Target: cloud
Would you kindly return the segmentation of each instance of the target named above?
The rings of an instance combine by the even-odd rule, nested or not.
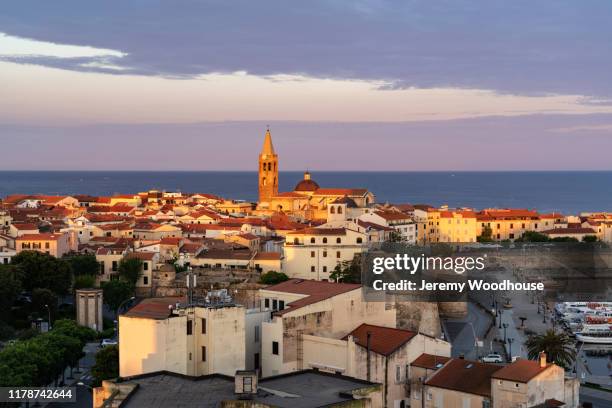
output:
[[[549,131],[563,133],[586,132],[606,132],[604,133],[612,132],[612,123],[608,124],[590,125],[579,125],[567,127],[554,128]]]
[[[325,78],[371,80],[394,84],[387,88],[448,88],[487,89],[510,94],[563,94],[612,97],[612,82],[607,79],[612,67],[612,54],[608,52],[612,29],[609,19],[612,3],[604,0],[585,2],[566,0],[527,1],[449,0],[444,1],[318,0],[303,2],[241,0],[229,2],[194,0],[175,2],[109,0],[104,2],[85,2],[81,0],[59,0],[51,2],[21,0],[4,4],[0,19],[2,30],[11,35],[59,44],[70,44],[118,51],[127,55],[112,61],[75,61],[51,59],[21,60],[67,69],[189,78],[208,73],[227,73],[241,71],[260,76],[291,75]]]

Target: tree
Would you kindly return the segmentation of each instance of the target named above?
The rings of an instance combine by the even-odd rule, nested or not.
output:
[[[132,296],[134,289],[134,287],[128,283],[120,280],[113,280],[103,284],[103,294],[104,302],[117,314],[119,308],[124,301]]]
[[[576,352],[573,341],[567,334],[549,329],[543,334],[538,334],[529,336],[525,343],[529,359],[535,360],[539,358],[539,353],[543,351],[546,353],[548,362],[553,362],[567,369],[571,367],[576,357]]]
[[[287,275],[281,272],[272,271],[268,271],[260,276],[260,283],[265,284],[272,285],[280,283],[288,280],[289,279]]]
[[[87,254],[81,255],[76,255],[64,258],[69,262],[72,272],[76,278],[76,276],[87,275],[91,275],[93,276],[100,272],[100,265],[96,259],[95,255]]]
[[[40,317],[47,317],[47,312],[54,316],[57,310],[58,298],[51,290],[42,288],[35,288],[32,293],[32,307],[34,311],[38,312]]]
[[[85,275],[81,275],[75,276],[75,277],[73,285],[74,289],[91,288],[95,286],[96,282],[95,276],[93,275],[83,274]]]
[[[344,261],[337,264],[333,271],[330,275],[330,279],[337,282],[348,283],[361,283],[361,258],[359,254],[356,254],[354,258],[350,261]]]
[[[388,237],[388,242],[403,242],[405,241],[400,232],[393,230],[395,231],[391,231]]]
[[[10,316],[10,310],[14,303],[17,299],[21,290],[21,282],[15,278],[12,268],[8,264],[5,268],[4,264],[0,271],[0,321],[6,321]]]
[[[526,231],[521,237],[516,240],[516,242],[547,242],[549,241],[549,237],[547,235],[539,233],[540,232],[530,231]]]
[[[15,266],[22,281],[22,286],[27,290],[32,290],[35,288],[43,288],[48,289],[59,295],[63,295],[67,294],[71,286],[72,282],[70,266],[65,260],[56,258],[48,254],[32,251],[23,251],[12,258],[11,264]]]
[[[583,237],[582,241],[585,242],[594,243],[592,242],[597,242],[597,237],[593,235],[587,235]]]
[[[477,241],[485,243],[486,242],[491,242],[493,241],[492,236],[492,230],[490,226],[484,226],[482,230],[482,231],[481,235],[477,237]]]
[[[125,258],[120,261],[119,266],[119,276],[124,280],[129,283],[133,286],[136,284],[142,273],[143,267],[143,263],[140,259],[136,258]]]
[[[99,386],[103,380],[113,379],[119,377],[119,351],[117,346],[107,346],[98,352],[95,357],[95,363],[91,370],[91,373],[94,378],[94,386]]]

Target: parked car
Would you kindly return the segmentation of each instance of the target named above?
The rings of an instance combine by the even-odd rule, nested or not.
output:
[[[481,358],[481,361],[485,363],[502,363],[503,361],[503,359],[501,355],[496,353],[491,353]]]
[[[100,344],[100,347],[104,347],[117,345],[119,343],[115,340],[111,339],[103,339]]]

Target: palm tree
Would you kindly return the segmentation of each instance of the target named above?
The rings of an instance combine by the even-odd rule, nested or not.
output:
[[[546,353],[548,362],[553,362],[567,369],[571,367],[576,357],[576,352],[573,340],[566,334],[562,332],[558,333],[549,329],[546,333],[529,336],[525,343],[528,353],[528,359],[537,360],[540,352],[544,351]]]

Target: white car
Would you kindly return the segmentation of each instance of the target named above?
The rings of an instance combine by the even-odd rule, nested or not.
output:
[[[504,361],[503,360],[502,356],[496,353],[491,353],[481,358],[481,361],[484,363],[501,363]]]
[[[115,340],[111,339],[103,339],[100,344],[100,347],[104,347],[117,345],[119,343]]]

